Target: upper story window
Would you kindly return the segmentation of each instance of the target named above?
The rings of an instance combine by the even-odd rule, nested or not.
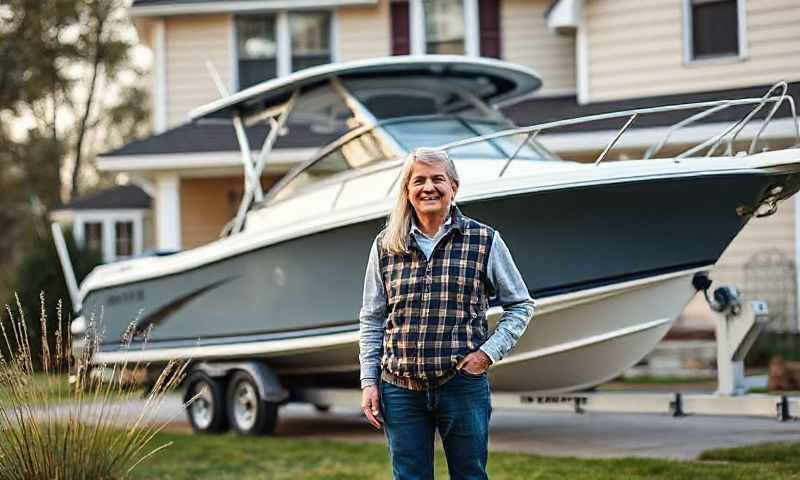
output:
[[[686,61],[690,61],[729,57],[739,57],[744,56],[744,0],[684,0],[685,19]]]
[[[501,58],[500,31],[500,0],[393,0],[391,4],[391,19],[392,51],[394,55],[417,54],[455,54]]]
[[[331,62],[332,58],[331,35],[331,12],[281,12],[272,14],[239,16],[236,20],[238,67],[238,84],[240,89],[302,69]]]
[[[238,75],[240,88],[243,88],[277,76],[277,55],[276,18],[272,15],[262,15],[264,16],[243,17],[237,18],[236,24],[237,30],[238,62]]]
[[[331,16],[329,12],[313,12],[309,13],[296,13],[290,14],[291,46],[291,70],[295,71],[331,62],[331,47],[330,43],[331,33]]]
[[[433,54],[465,54],[465,33],[464,0],[424,0],[423,5],[425,32],[426,53]]]

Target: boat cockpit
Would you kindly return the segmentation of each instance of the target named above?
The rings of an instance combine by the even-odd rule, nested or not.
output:
[[[282,212],[310,212],[323,208],[334,210],[368,202],[385,201],[395,187],[403,159],[415,148],[437,146],[513,128],[514,124],[495,108],[495,103],[530,93],[539,88],[541,81],[531,69],[490,59],[432,55],[421,57],[392,57],[314,67],[280,78],[267,81],[203,106],[190,113],[192,120],[227,119],[232,120],[240,146],[245,174],[245,192],[238,214],[222,234],[239,232],[255,216],[283,217]],[[505,171],[504,164],[511,154],[521,159],[552,162],[556,157],[534,139],[521,135],[521,145],[515,145],[516,138],[508,137],[450,150],[451,157],[458,163],[462,183],[494,178]],[[288,174],[264,196],[259,179],[275,142],[288,128],[336,139]],[[265,123],[269,130],[260,152],[252,152],[243,126]]]
[[[349,205],[346,191],[350,183],[361,177],[359,192],[373,200],[390,194],[403,160],[408,153],[419,147],[432,147],[505,130],[516,126],[482,98],[492,95],[493,84],[479,80],[455,79],[445,80],[429,76],[410,76],[402,78],[339,79],[335,77],[327,82],[299,95],[286,123],[287,129],[298,128],[319,133],[336,133],[342,135],[308,161],[288,174],[267,196],[261,206],[272,207],[313,190],[325,190],[326,185],[338,185],[341,190],[339,197],[334,200],[335,206]],[[453,149],[450,153],[466,182],[494,178],[504,162],[517,148],[522,138],[504,137],[492,141]],[[559,158],[533,139],[517,152],[516,158],[522,160],[553,161]],[[364,191],[367,184],[372,194]]]

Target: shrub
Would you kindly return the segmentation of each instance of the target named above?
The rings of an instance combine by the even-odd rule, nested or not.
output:
[[[124,479],[141,462],[168,445],[151,447],[152,438],[167,424],[153,422],[153,416],[163,402],[167,393],[182,380],[187,362],[171,362],[164,368],[137,415],[124,414],[122,401],[140,394],[128,380],[142,365],[91,366],[90,360],[99,343],[93,323],[89,324],[90,344],[74,359],[72,354],[70,333],[62,319],[63,306],[60,301],[56,308],[57,320],[53,343],[42,335],[41,373],[35,373],[28,323],[17,299],[16,311],[6,305],[7,318],[0,320],[0,340],[11,355],[0,355],[0,432],[0,480],[77,479]],[[41,331],[46,332],[48,320],[43,293],[39,301]],[[106,380],[102,382],[94,372],[105,371]],[[125,342],[129,342],[133,335],[127,335]]]

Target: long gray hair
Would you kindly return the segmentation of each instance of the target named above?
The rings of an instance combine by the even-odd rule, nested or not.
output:
[[[395,254],[403,254],[408,253],[408,239],[414,210],[408,196],[408,188],[414,164],[419,161],[429,165],[443,165],[446,174],[450,182],[459,187],[459,177],[453,162],[445,151],[426,148],[418,148],[410,153],[407,157],[400,176],[399,192],[396,203],[389,215],[386,230],[382,240],[382,247],[390,253]]]

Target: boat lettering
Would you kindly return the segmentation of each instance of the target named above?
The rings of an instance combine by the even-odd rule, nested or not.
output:
[[[141,289],[137,289],[135,290],[126,290],[118,293],[112,294],[107,297],[106,304],[110,305],[114,305],[136,301],[140,302],[144,300],[144,291]]]

